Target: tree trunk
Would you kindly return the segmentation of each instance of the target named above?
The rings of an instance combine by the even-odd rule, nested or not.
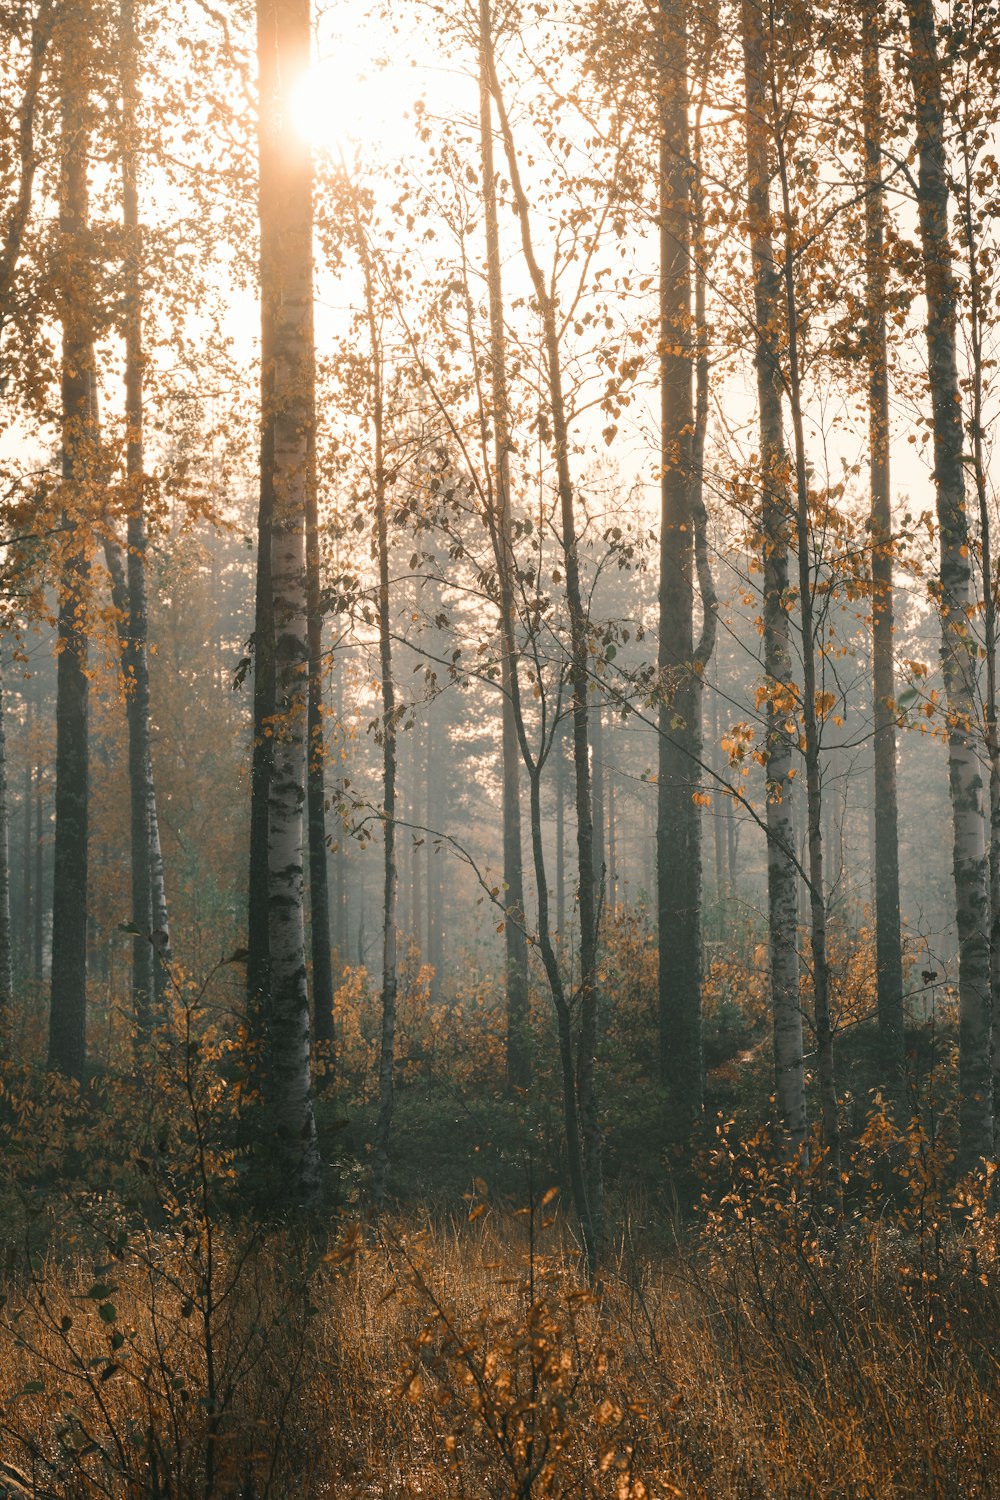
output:
[[[941,73],[932,0],[907,0],[918,159],[919,217],[927,306],[927,349],[932,412],[937,512],[940,546],[940,593],[943,668],[948,709],[949,772],[954,834],[954,874],[959,945],[959,1070],[960,1170],[968,1170],[992,1151],[993,1120],[991,1067],[990,918],[981,766],[976,746],[976,644],[969,623],[973,597],[963,466],[963,426],[956,339],[956,295],[948,214],[949,195]]]
[[[25,727],[29,732],[29,742],[26,753],[22,797],[22,838],[23,852],[21,898],[21,917],[19,925],[18,957],[21,972],[26,979],[30,974],[31,960],[31,937],[34,905],[32,843],[33,795],[34,768],[31,757],[30,731],[34,716],[30,705]]]
[[[354,238],[363,276],[370,347],[373,390],[371,421],[374,449],[375,542],[378,573],[377,607],[382,704],[383,842],[382,1007],[379,1071],[379,1105],[374,1144],[374,1196],[377,1209],[384,1207],[393,1111],[398,974],[397,955],[397,914],[398,880],[396,848],[397,714],[393,669],[390,600],[387,473],[385,463],[384,362],[375,298],[375,278],[365,229],[356,213],[353,222]],[[431,768],[428,764],[428,797]]]
[[[159,834],[152,764],[148,656],[148,629],[143,432],[143,376],[141,244],[137,182],[137,138],[138,57],[133,0],[121,0],[121,143],[122,220],[125,233],[125,372],[127,515],[127,579],[121,661],[127,707],[131,825],[131,865],[133,922],[141,931],[133,937],[133,1005],[141,1034],[149,1030],[151,1005],[161,1018],[166,986],[165,966],[169,961],[169,931],[161,861],[158,857]]]
[[[441,782],[444,775],[444,745],[439,743],[436,731],[440,730],[438,699],[433,699],[427,704],[425,777],[427,834],[425,871],[426,875],[425,898],[427,933],[426,960],[432,970],[429,997],[432,1006],[440,1003],[443,974],[442,901],[440,859],[442,854],[432,833],[441,829]]]
[[[262,422],[270,431],[273,497],[270,528],[258,541],[268,552],[273,649],[275,714],[267,810],[268,977],[266,1094],[279,1192],[291,1204],[316,1196],[319,1186],[319,1161],[311,1097],[309,1004],[305,955],[303,842],[307,768],[309,649],[305,530],[313,451],[312,170],[309,152],[289,121],[289,97],[295,80],[308,65],[310,42],[310,0],[259,0],[257,14],[261,113],[260,148],[261,294],[263,327],[270,329],[267,372],[262,372]]]
[[[276,472],[274,417],[277,409],[277,309],[272,295],[265,296],[261,288],[261,398],[260,487],[257,522],[257,561],[252,649],[253,673],[253,720],[248,887],[247,1029],[251,1047],[250,1072],[260,1075],[267,1002],[270,993],[268,815],[273,756],[272,726],[276,701],[271,554]],[[270,175],[261,171],[260,187],[260,260],[275,278],[279,273],[281,251],[281,226],[273,205],[264,201],[265,188],[271,193]],[[276,0],[257,0],[258,51],[261,80],[272,66],[271,47],[264,45],[264,28],[273,28]],[[271,126],[262,113],[259,125],[259,150],[262,164],[269,153]]]
[[[336,836],[333,857],[333,929],[337,960],[335,982],[339,984],[343,967],[350,962],[347,892],[347,836],[339,815],[335,824]],[[334,681],[334,720],[338,737],[343,737],[343,670],[337,670]]]
[[[595,898],[599,905],[605,898],[607,887],[606,814],[604,743],[601,705],[597,703],[592,706],[590,717],[592,753],[591,757],[594,840],[594,868],[597,887]]]
[[[425,929],[421,849],[426,839],[425,834],[418,839],[414,837],[411,862],[412,886],[412,927],[420,962],[424,962],[425,948]],[[413,752],[414,768],[413,815],[415,824],[422,821],[417,800],[417,787],[422,778],[419,773],[420,756],[427,731],[426,721],[422,721],[415,731]]]
[[[95,464],[98,441],[94,395],[94,365],[88,259],[84,244],[89,218],[88,160],[90,145],[91,17],[89,4],[82,4],[62,19],[60,34],[61,127],[63,146],[60,185],[59,239],[66,261],[67,288],[62,323],[62,476],[67,495],[63,519],[67,530],[58,583],[54,876],[53,881],[51,995],[48,1065],[53,1069],[81,1079],[86,1063],[86,1019],[89,781],[89,732],[86,613],[91,564],[84,512]]]
[[[506,1005],[507,1011],[506,1078],[509,1089],[525,1089],[531,1083],[531,1042],[529,1026],[528,954],[524,895],[519,764],[520,756],[512,699],[512,675],[517,669],[513,575],[515,564],[511,536],[510,457],[512,447],[506,366],[506,350],[491,101],[485,59],[480,49],[480,141],[484,200],[490,333],[491,384],[494,466],[492,540],[498,575],[502,648],[502,800],[505,906]],[[491,39],[492,26],[489,0],[480,0],[480,29],[483,39]]]
[[[331,1067],[334,1039],[332,946],[328,873],[325,778],[326,756],[323,711],[322,623],[320,588],[320,556],[317,497],[314,455],[310,455],[306,508],[306,536],[309,672],[308,707],[308,778],[307,782],[310,920],[313,997],[313,1033],[315,1042],[324,1045],[326,1069]],[[315,396],[311,401],[314,422]]]
[[[839,1213],[842,1203],[840,1127],[834,1068],[827,935],[827,905],[825,896],[820,724],[817,705],[816,629],[814,620],[809,497],[801,385],[800,322],[795,283],[796,235],[786,154],[786,143],[772,57],[769,73],[773,129],[781,192],[784,237],[783,266],[789,395],[794,441],[795,517],[803,682],[802,709],[805,749],[810,926],[817,1066],[823,1141],[829,1155],[825,1189],[828,1200]]]
[[[552,753],[555,761],[556,837],[556,930],[561,941],[565,942],[565,890],[566,886],[565,863],[565,760],[562,742],[562,730],[560,725],[556,727]]]
[[[725,807],[728,799],[721,790],[716,790],[713,797],[713,818],[715,885],[716,902],[719,908],[719,922],[723,922],[723,908],[726,897],[725,858],[724,842],[725,834]],[[720,753],[720,737],[718,707],[718,688],[711,695],[712,766],[721,776],[725,769]]]
[[[986,681],[983,697],[984,733],[990,771],[989,790],[990,984],[992,1023],[992,1078],[994,1155],[997,1147],[996,1103],[1000,1093],[1000,731],[998,727],[997,686],[997,586],[993,556],[988,472],[989,464],[984,426],[984,381],[988,366],[985,344],[989,330],[987,307],[989,288],[984,286],[979,225],[975,209],[975,152],[963,118],[959,138],[962,160],[962,186],[960,206],[968,282],[969,315],[968,320],[971,413],[969,421],[973,472],[979,511]]]
[[[10,1056],[10,1035],[12,1020],[13,992],[13,965],[10,893],[9,823],[10,813],[6,740],[3,671],[0,662],[0,1061]]]
[[[885,193],[882,178],[882,136],[883,102],[878,49],[881,0],[867,0],[863,16],[863,119],[865,150],[865,249],[868,314],[869,441],[871,510],[873,680],[875,785],[874,808],[874,841],[878,1028],[884,1076],[891,1089],[898,1091],[904,1068],[903,999],[896,768],[896,716],[895,712],[893,551],[890,480],[889,386],[887,356],[887,268],[885,252]]]
[[[598,1031],[597,952],[598,918],[595,874],[588,716],[589,664],[589,629],[581,586],[575,512],[575,496],[570,467],[570,438],[563,389],[563,376],[556,301],[534,251],[530,206],[524,188],[511,125],[497,75],[491,37],[481,37],[489,89],[497,109],[523,253],[541,320],[556,473],[567,607],[569,618],[576,807],[580,928],[579,1035],[575,1074],[580,1135],[583,1149],[583,1184],[574,1179],[574,1198],[585,1242],[589,1274],[596,1275],[603,1232],[603,1187],[600,1115],[595,1072]],[[544,863],[536,860],[539,905],[547,894],[544,884]],[[565,1015],[553,988],[559,1025],[566,1025]],[[564,1089],[571,1087],[563,1044]],[[558,978],[546,961],[550,985]],[[531,791],[533,800],[539,796],[537,777]],[[573,1108],[568,1099],[564,1101],[568,1121]],[[532,818],[540,820],[540,809],[532,809]]]
[[[607,761],[605,761],[605,779],[607,798],[607,829],[608,867],[606,884],[607,892],[606,904],[609,914],[613,917],[617,909],[619,876],[618,859],[616,792],[615,781]]]
[[[794,737],[785,727],[795,710],[788,611],[788,543],[790,527],[787,454],[784,446],[778,336],[781,302],[781,283],[772,248],[764,60],[758,7],[754,0],[742,0],[741,15],[746,101],[747,202],[754,285],[755,325],[754,329],[761,447],[764,655],[767,693],[766,716],[766,752],[769,934],[777,1109],[788,1149],[793,1153],[804,1143],[806,1132],[805,1082],[797,941],[797,885],[791,771]]]
[[[703,1107],[701,876],[701,810],[695,802],[701,746],[701,685],[694,667],[694,518],[692,504],[695,360],[692,309],[692,219],[693,179],[689,141],[686,13],[679,0],[660,0],[660,304],[661,500],[658,664],[660,683],[657,836],[660,1062],[662,1079],[668,1090],[668,1129],[672,1141],[684,1142]]]
[[[44,782],[40,766],[36,768],[34,802],[35,802],[34,879],[35,893],[32,973],[36,982],[40,985],[44,977],[44,930],[45,908],[43,818]]]

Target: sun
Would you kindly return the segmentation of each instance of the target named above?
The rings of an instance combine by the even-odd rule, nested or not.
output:
[[[297,131],[313,148],[337,153],[360,148],[373,150],[380,155],[400,155],[406,151],[408,137],[412,138],[412,110],[418,91],[412,69],[364,58],[357,48],[345,46],[313,63],[294,87],[291,103],[292,121]]]

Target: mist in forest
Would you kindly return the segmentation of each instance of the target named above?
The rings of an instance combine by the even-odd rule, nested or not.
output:
[[[1000,734],[997,713],[996,421],[998,13],[980,0],[612,0],[394,0],[0,0],[0,1500],[280,1500],[291,1496],[800,1500],[986,1500],[997,1491],[997,1086],[1000,995]]]

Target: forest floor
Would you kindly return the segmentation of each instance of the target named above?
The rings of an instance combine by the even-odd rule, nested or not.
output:
[[[268,1235],[181,1216],[170,1230],[120,1236],[108,1261],[38,1259],[9,1276],[0,1332],[0,1454],[48,1496],[289,1497],[579,1497],[804,1500],[994,1497],[1000,1476],[995,1225],[973,1213],[960,1228],[857,1223],[834,1238],[794,1199],[722,1207],[673,1249],[633,1214],[619,1220],[599,1287],[586,1287],[569,1229],[553,1195],[516,1214],[493,1206],[476,1189],[462,1218],[342,1223],[333,1237]]]

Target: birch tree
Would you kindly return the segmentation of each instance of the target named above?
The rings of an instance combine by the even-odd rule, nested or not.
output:
[[[933,0],[906,0],[918,170],[918,208],[927,314],[926,336],[933,436],[934,474],[940,554],[938,592],[942,637],[942,660],[947,703],[948,758],[953,824],[953,864],[959,945],[959,1020],[960,1164],[967,1169],[992,1150],[993,1120],[991,1065],[990,918],[982,769],[977,746],[976,649],[970,622],[974,607],[963,457],[963,411],[957,352],[957,305],[949,213],[950,200],[942,77]]]
[[[258,0],[257,22],[260,104],[259,187],[262,336],[262,499],[267,492],[272,508],[258,539],[258,569],[263,559],[272,636],[274,700],[267,799],[267,887],[266,1094],[281,1193],[293,1202],[313,1197],[319,1189],[319,1160],[310,1089],[310,1033],[305,948],[303,844],[306,790],[309,657],[306,546],[307,493],[313,471],[313,316],[312,167],[309,149],[291,123],[289,101],[294,82],[309,64],[310,0]]]

